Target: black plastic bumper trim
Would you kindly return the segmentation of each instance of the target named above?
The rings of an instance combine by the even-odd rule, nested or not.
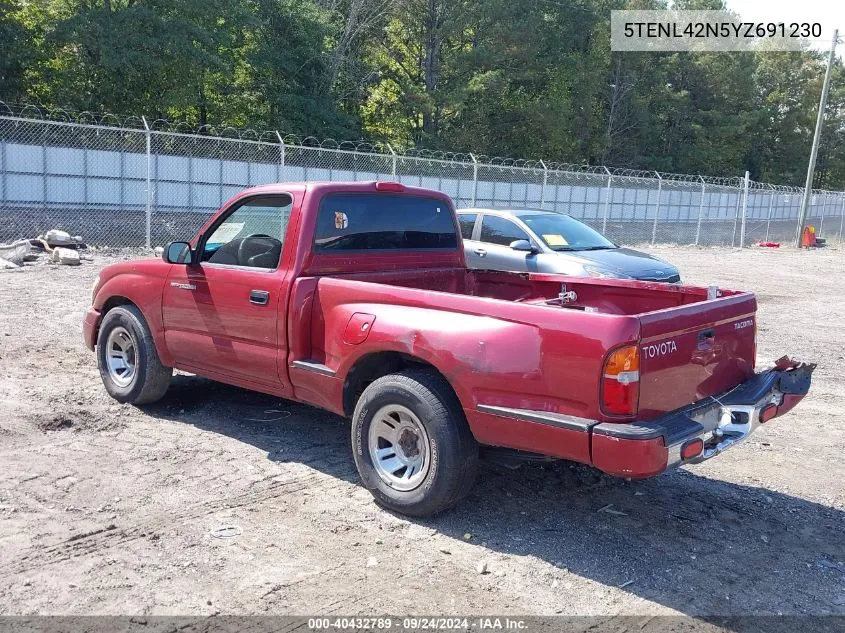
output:
[[[622,439],[645,440],[663,438],[666,446],[676,443],[689,436],[697,435],[705,429],[702,425],[688,417],[685,413],[675,412],[668,416],[664,416],[653,421],[625,423],[600,423],[591,428],[594,434],[614,437]]]

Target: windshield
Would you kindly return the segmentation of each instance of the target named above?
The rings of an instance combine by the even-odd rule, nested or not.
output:
[[[523,214],[518,216],[548,247],[555,251],[596,250],[618,248],[615,244],[587,225],[569,216],[549,213]]]

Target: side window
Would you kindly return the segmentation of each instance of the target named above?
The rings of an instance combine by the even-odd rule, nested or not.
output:
[[[472,235],[474,227],[478,214],[472,213],[474,214],[458,214],[458,218],[460,226],[462,237],[464,240],[472,239]]]
[[[507,246],[514,241],[519,240],[530,240],[529,236],[513,222],[499,216],[485,215],[482,221],[480,240],[483,242]]]
[[[213,263],[267,269],[275,269],[279,265],[285,235],[292,205],[292,197],[285,195],[251,197],[229,212],[213,231],[204,244],[201,260]]]

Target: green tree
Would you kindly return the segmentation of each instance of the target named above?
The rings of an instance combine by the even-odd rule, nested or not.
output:
[[[30,31],[26,26],[22,9],[22,3],[18,0],[0,0],[0,99],[4,99],[14,102],[22,100],[26,93],[25,73],[28,66],[35,58],[36,52]]]

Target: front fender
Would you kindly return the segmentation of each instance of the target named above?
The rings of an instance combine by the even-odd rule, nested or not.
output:
[[[166,346],[164,335],[161,304],[164,285],[166,281],[166,274],[149,274],[141,270],[129,270],[114,273],[102,282],[94,298],[92,308],[100,313],[100,322],[110,306],[115,305],[115,299],[121,300],[117,304],[128,301],[135,305],[141,312],[149,327],[162,363],[172,367],[173,360]]]

